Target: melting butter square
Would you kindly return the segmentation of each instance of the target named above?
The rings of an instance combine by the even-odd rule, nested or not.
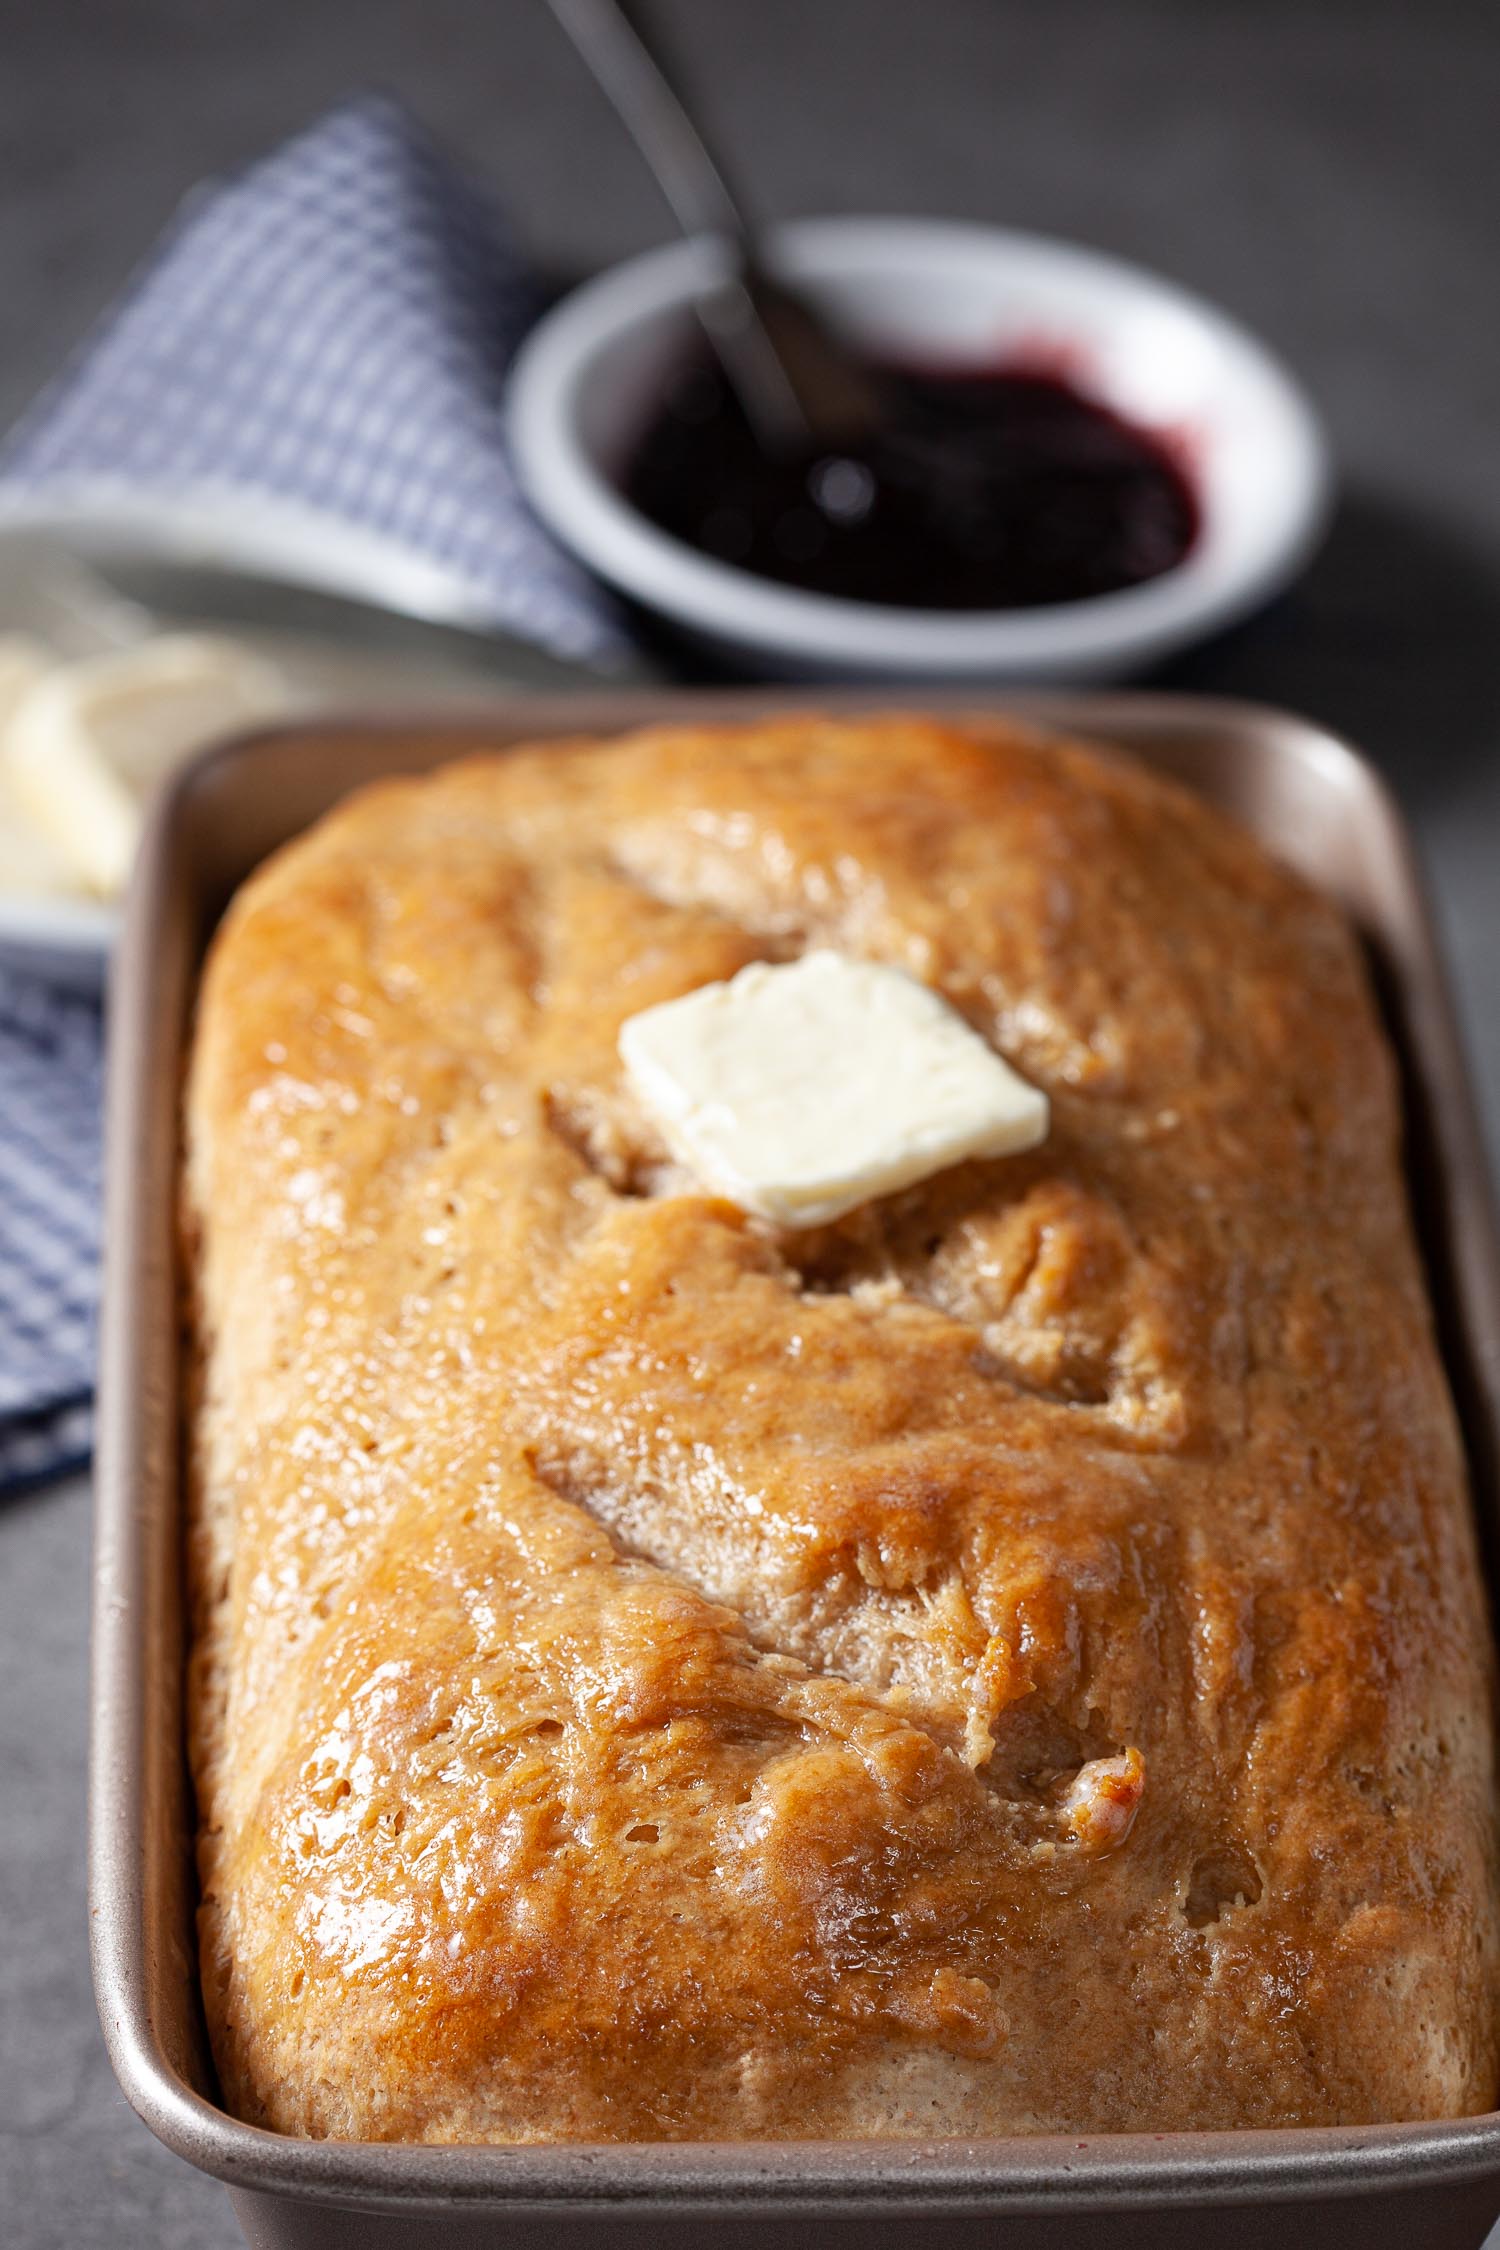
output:
[[[619,1049],[629,1081],[679,1159],[709,1187],[753,1213],[785,1226],[812,1227],[969,1158],[1002,1156],[1032,1147],[1046,1137],[1048,1098],[1011,1069],[940,996],[898,969],[820,949],[784,965],[753,964],[736,975],[638,1013],[621,1026]]]

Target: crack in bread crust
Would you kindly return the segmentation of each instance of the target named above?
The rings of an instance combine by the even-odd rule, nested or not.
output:
[[[204,1997],[225,2091],[239,2113],[286,2131],[437,2140],[954,2133],[1349,2122],[1484,2110],[1496,2094],[1490,1655],[1461,1467],[1400,1189],[1394,1086],[1353,941],[1334,914],[1222,819],[1125,763],[1009,730],[810,718],[517,752],[363,792],[259,872],[230,910],[206,972],[189,1094],[185,1193],[201,1376],[193,1418],[191,1749],[200,1804]],[[619,1022],[641,1008],[807,945],[836,945],[918,974],[1050,1096],[1054,1133],[1026,1157],[962,1166],[807,1235],[781,1233],[698,1191],[635,1105],[615,1058]]]

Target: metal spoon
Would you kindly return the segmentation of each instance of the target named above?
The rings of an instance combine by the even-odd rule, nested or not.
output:
[[[698,310],[718,357],[763,450],[782,454],[810,450],[843,451],[871,434],[885,417],[880,385],[867,368],[833,335],[802,297],[767,271],[740,203],[645,35],[617,0],[549,0],[551,9],[628,130],[685,233],[720,236],[735,252],[734,278],[701,300]]]

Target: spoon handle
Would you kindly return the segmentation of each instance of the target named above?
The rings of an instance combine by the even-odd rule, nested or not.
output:
[[[716,160],[671,83],[661,58],[637,22],[614,0],[548,0],[553,13],[622,120],[653,173],[683,232],[727,236],[745,258],[751,255],[751,232]]]
[[[549,0],[552,11],[634,140],[684,233],[720,236],[733,251],[733,270],[723,284],[700,299],[699,316],[763,448],[770,452],[788,451],[807,440],[809,419],[760,309],[761,269],[751,231],[723,173],[641,29],[615,0]]]

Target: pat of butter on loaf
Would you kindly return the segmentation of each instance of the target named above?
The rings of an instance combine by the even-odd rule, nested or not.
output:
[[[752,1213],[787,1227],[813,1227],[967,1159],[1000,1157],[1036,1146],[1049,1130],[1048,1098],[1011,1069],[939,995],[895,968],[820,949],[786,965],[753,964],[733,977],[640,1012],[622,1025],[618,1045],[629,1081],[678,1158],[708,1186]]]

